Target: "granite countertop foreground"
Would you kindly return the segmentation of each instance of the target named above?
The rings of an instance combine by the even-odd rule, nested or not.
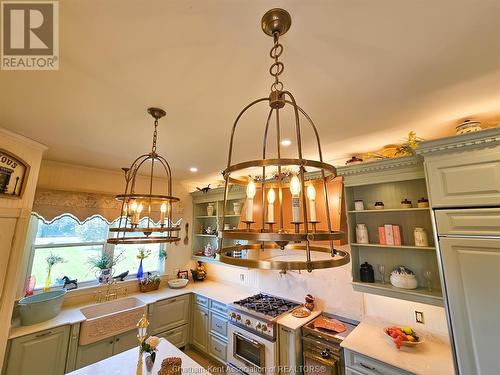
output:
[[[406,371],[419,375],[451,375],[455,374],[451,349],[449,342],[439,337],[428,334],[422,333],[425,338],[425,342],[415,347],[403,347],[399,350],[390,342],[385,338],[383,329],[394,324],[374,319],[368,317],[361,322],[353,332],[340,344],[344,348],[388,364]]]

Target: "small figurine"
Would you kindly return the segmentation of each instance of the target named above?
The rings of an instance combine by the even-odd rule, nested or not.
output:
[[[120,281],[124,281],[124,279],[128,276],[129,272],[128,270],[118,275],[113,277],[113,279],[117,280],[118,278],[119,280]]]
[[[202,188],[196,187],[197,190],[203,192],[204,194],[208,193],[209,190],[211,190],[210,185],[209,183],[207,186]]]
[[[193,281],[202,281],[206,278],[207,274],[202,262],[200,261],[198,261],[198,265],[196,270],[191,270]]]
[[[72,290],[78,288],[77,279],[71,280],[68,276],[64,276],[62,279],[64,282],[63,288],[67,290]]]

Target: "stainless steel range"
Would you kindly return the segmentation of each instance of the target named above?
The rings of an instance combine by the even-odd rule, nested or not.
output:
[[[276,333],[277,320],[282,316],[290,312],[300,305],[299,303],[263,293],[258,294],[229,304],[229,316],[230,322],[228,340],[228,351],[227,356],[229,365],[240,372],[247,373],[262,373],[275,371],[276,360],[277,356]]]

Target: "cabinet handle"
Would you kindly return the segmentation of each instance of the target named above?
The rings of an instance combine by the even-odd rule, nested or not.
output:
[[[361,366],[367,369],[374,371],[376,371],[376,368],[365,364],[361,362],[359,362],[360,366]]]
[[[221,351],[218,347],[214,347],[214,350],[220,353]]]
[[[208,317],[208,314],[206,313],[203,314],[205,315],[203,316]]]
[[[169,302],[170,303],[172,303],[176,301],[175,297],[174,299],[170,299]]]
[[[113,341],[110,341],[109,344],[112,345],[113,343]]]
[[[120,340],[120,338],[116,338],[116,342],[119,342]]]
[[[36,338],[38,338],[50,335],[52,332],[53,331],[49,331],[35,335]]]

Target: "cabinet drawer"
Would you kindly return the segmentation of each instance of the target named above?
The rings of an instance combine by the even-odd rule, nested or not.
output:
[[[185,347],[187,343],[188,329],[188,325],[183,325],[183,326],[164,332],[161,333],[156,336],[163,338],[164,338],[174,345],[179,348]]]
[[[159,301],[153,304],[152,315],[152,334],[156,334],[162,332],[175,328],[188,323],[189,317],[190,295],[183,295],[181,296],[167,299]]]
[[[451,155],[432,158],[425,161],[431,202],[433,207],[451,207],[498,206],[500,202],[500,146],[488,149],[473,150],[462,153],[455,153]]]
[[[226,363],[227,353],[227,343],[219,338],[211,334],[210,333],[209,340],[209,354],[211,355],[223,363]]]
[[[223,337],[227,337],[227,319],[224,317],[218,314],[213,311],[210,311],[210,328],[211,332],[219,334],[223,336]]]
[[[197,304],[208,308],[209,306],[209,299],[206,297],[196,294],[194,295],[195,301],[196,305]]]
[[[439,235],[469,235],[492,236],[500,236],[500,209],[498,208],[484,209],[450,210],[436,210],[436,218]]]
[[[397,368],[385,363],[376,360],[358,353],[347,350],[345,350],[345,366],[351,369],[353,374],[374,375],[410,375],[412,374],[401,369]]]
[[[227,305],[220,302],[214,300],[210,300],[210,309],[218,312],[222,314],[222,315],[226,315],[227,313]]]

